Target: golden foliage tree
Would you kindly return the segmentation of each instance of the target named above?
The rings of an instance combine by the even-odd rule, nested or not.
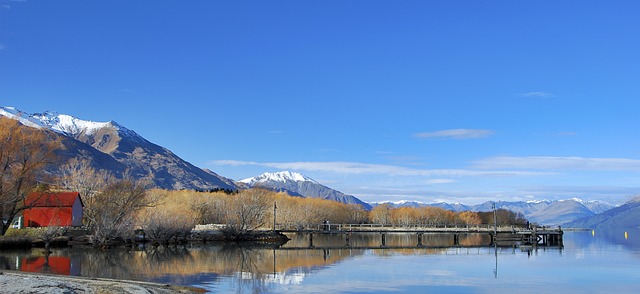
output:
[[[22,125],[16,120],[3,117],[0,117],[0,203],[2,211],[2,236],[7,231],[13,219],[18,213],[27,208],[24,203],[28,193],[35,189],[39,181],[44,175],[45,168],[55,160],[55,151],[63,147],[55,134],[49,131],[40,130]]]
[[[144,230],[146,238],[154,243],[154,245],[163,244],[167,244],[173,241],[181,241],[186,239],[191,231],[195,226],[197,218],[196,215],[197,212],[184,202],[180,194],[173,198],[166,191],[156,190],[148,191],[148,196],[156,205],[149,207],[143,208],[138,215],[136,224]]]
[[[410,207],[401,207],[392,210],[391,213],[392,223],[396,225],[406,226],[418,223],[418,213],[417,209]]]
[[[187,216],[192,217],[196,224],[216,224],[227,225],[230,230],[239,233],[260,228],[265,229],[271,229],[274,221],[273,204],[277,204],[276,220],[278,228],[301,228],[307,225],[318,225],[326,221],[333,223],[362,223],[367,222],[367,212],[360,205],[349,205],[329,200],[314,198],[293,197],[285,193],[279,193],[262,189],[249,189],[230,195],[220,192],[213,193],[190,191],[165,191],[169,194],[157,206],[173,205],[183,210],[188,210]]]
[[[384,204],[374,207],[370,212],[370,218],[371,222],[378,224],[386,225],[391,223],[392,216],[391,211],[392,213],[392,207],[388,204]]]
[[[466,211],[459,213],[458,217],[463,224],[470,225],[478,225],[482,222],[478,214],[478,213],[470,211]]]

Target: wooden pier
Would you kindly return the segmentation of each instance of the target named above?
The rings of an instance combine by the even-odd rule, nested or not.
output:
[[[388,226],[365,224],[322,224],[318,225],[308,225],[303,227],[293,228],[284,228],[276,229],[277,232],[286,233],[308,234],[309,248],[314,248],[314,235],[333,234],[340,234],[344,235],[345,247],[351,247],[350,239],[353,234],[380,234],[380,248],[387,248],[387,235],[392,234],[412,234],[416,236],[415,247],[432,247],[423,243],[423,236],[427,234],[440,234],[451,235],[453,240],[452,247],[462,247],[460,241],[461,235],[474,234],[486,234],[490,236],[491,243],[483,246],[513,247],[516,246],[554,246],[563,247],[563,232],[561,227],[552,228],[542,227],[523,228],[517,227],[472,226],[452,225],[428,226]],[[474,245],[470,247],[478,247],[478,245]]]

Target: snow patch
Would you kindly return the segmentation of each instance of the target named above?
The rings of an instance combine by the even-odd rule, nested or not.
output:
[[[251,186],[255,185],[259,183],[274,182],[288,182],[292,181],[297,182],[308,182],[319,183],[314,180],[299,173],[295,172],[285,171],[273,173],[264,173],[256,177],[244,179],[239,181],[240,182],[245,183]]]
[[[13,107],[0,107],[0,115],[13,119],[17,120],[24,125],[35,128],[41,129],[46,127],[39,121],[32,119],[30,115],[17,109]]]
[[[89,135],[102,128],[106,127],[111,123],[107,122],[98,122],[82,120],[72,116],[64,114],[59,114],[55,112],[47,112],[41,113],[37,113],[30,116],[39,121],[44,125],[55,131],[62,133],[73,135],[77,135],[83,132]]]
[[[28,114],[13,107],[0,107],[0,115],[19,120],[24,125],[40,129],[48,129],[66,135],[74,136],[84,132],[87,135],[92,135],[98,130],[107,127],[112,127],[119,131],[121,134],[136,138],[143,138],[136,133],[122,126],[114,121],[104,122],[98,122],[79,119],[73,116],[50,111],[46,111],[41,113]]]

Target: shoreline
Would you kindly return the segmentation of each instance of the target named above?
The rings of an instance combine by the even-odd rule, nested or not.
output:
[[[3,292],[14,293],[123,293],[144,293],[173,294],[182,293],[186,294],[197,293],[205,293],[206,290],[196,287],[172,285],[140,281],[107,279],[105,278],[94,278],[75,276],[67,276],[24,272],[8,270],[4,270],[0,272],[0,284]]]

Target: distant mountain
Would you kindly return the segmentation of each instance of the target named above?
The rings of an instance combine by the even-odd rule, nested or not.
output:
[[[636,228],[640,227],[640,197],[637,197],[620,206],[613,208],[602,213],[593,216],[580,219],[566,224],[567,226],[581,228]]]
[[[202,190],[217,189],[225,189],[236,190],[237,187],[233,181],[220,176],[211,171],[201,169],[185,161],[165,148],[150,142],[135,132],[113,121],[107,122],[97,122],[82,120],[72,116],[53,112],[48,112],[28,114],[11,107],[0,107],[0,115],[18,120],[24,125],[35,128],[52,130],[59,135],[65,148],[59,152],[62,164],[74,157],[88,160],[94,168],[107,170],[118,176],[122,176],[127,169],[134,178],[141,178],[148,175],[152,175],[154,187],[166,189],[198,189]],[[48,168],[50,172],[56,174],[58,165]]]
[[[596,214],[580,202],[573,200],[564,200],[562,201],[555,201],[538,211],[528,216],[529,220],[536,223],[551,225],[561,225],[579,219],[594,215]]]
[[[523,214],[531,222],[543,225],[561,225],[579,219],[592,216],[598,213],[608,210],[615,207],[607,203],[599,201],[586,201],[576,198],[558,201],[496,201],[495,205],[497,209],[504,209]],[[371,203],[373,207],[383,204],[387,204],[394,208],[403,207],[423,207],[427,206],[438,207],[449,210],[458,212],[465,211],[492,211],[494,202],[486,202],[476,205],[467,205],[459,203],[448,203],[442,202],[428,203],[413,201],[399,201],[393,202],[388,201]]]
[[[393,201],[373,202],[369,204],[374,207],[385,204],[393,208],[408,207],[412,207],[416,208],[423,207],[439,207],[447,210],[456,211],[467,211],[473,208],[470,206],[459,203],[454,203],[452,204],[444,202],[427,203],[418,201],[412,201],[403,200],[399,201],[391,202]]]
[[[331,200],[349,204],[357,204],[363,206],[366,210],[371,209],[370,205],[351,195],[347,195],[339,191],[335,190],[323,185],[312,179],[299,173],[286,171],[272,173],[264,173],[256,177],[240,180],[239,184],[248,187],[259,187],[277,191],[286,192],[293,196],[297,196],[319,198]]]

